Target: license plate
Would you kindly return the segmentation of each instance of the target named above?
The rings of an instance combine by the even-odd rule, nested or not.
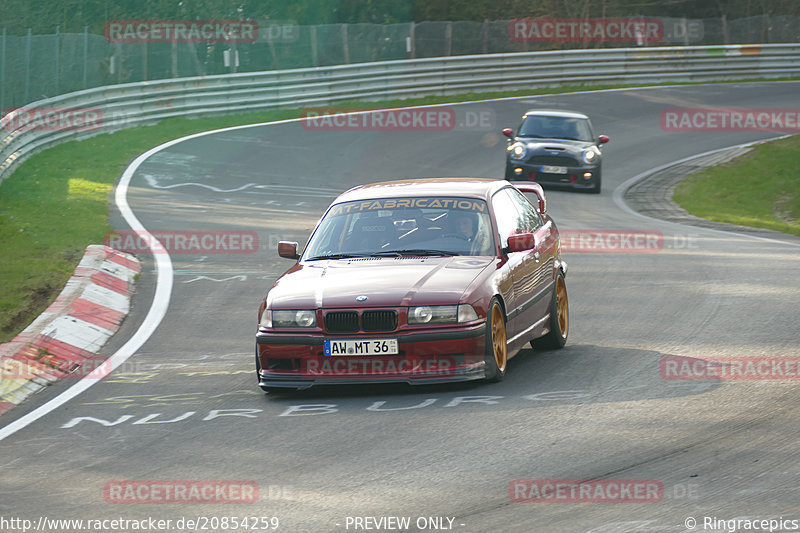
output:
[[[557,174],[567,174],[567,167],[557,166],[541,166],[540,172],[544,173]]]
[[[324,340],[324,356],[359,356],[382,355],[397,355],[399,352],[397,339],[346,339],[341,340]]]

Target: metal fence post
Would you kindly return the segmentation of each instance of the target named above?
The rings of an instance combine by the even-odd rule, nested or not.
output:
[[[88,25],[84,25],[84,58],[83,81],[83,87],[84,89],[88,87]]]
[[[60,27],[58,24],[56,27],[55,42],[55,93],[56,95],[60,94],[60,56],[59,58],[60,50]]]
[[[32,29],[28,27],[25,52],[25,72],[24,95],[24,104],[27,104],[29,101],[30,83],[30,62],[32,35]]]
[[[415,22],[411,20],[409,30],[409,34],[407,47],[407,51],[409,54],[409,58],[413,59],[416,58],[415,33]]]
[[[171,78],[178,78],[178,44],[177,39],[173,38],[171,44]]]
[[[348,40],[348,27],[347,23],[343,23],[342,26],[343,55],[344,63],[349,65],[350,61],[349,47]]]
[[[122,69],[123,61],[122,44],[119,42],[115,42],[114,45],[115,50],[114,53],[114,57],[116,57],[115,65],[117,76],[117,83],[122,83]]]
[[[312,66],[319,66],[318,54],[317,43],[317,25],[310,25],[310,41],[312,62]]]
[[[148,81],[148,45],[145,41],[142,45],[142,81]]]
[[[0,42],[0,117],[4,116],[5,102],[5,81],[6,59],[6,28],[4,27],[2,31],[2,39]]]

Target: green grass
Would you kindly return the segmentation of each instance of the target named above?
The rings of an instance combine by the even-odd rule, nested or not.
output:
[[[300,117],[301,110],[294,109],[195,119],[170,119],[153,126],[145,126],[58,145],[31,157],[0,185],[0,308],[0,343],[11,340],[52,302],[73,272],[87,245],[101,243],[108,230],[109,193],[126,165],[136,156],[161,143],[190,134],[224,127]],[[572,86],[503,92],[479,93],[376,102],[343,102],[335,105],[340,108],[372,108],[420,105],[606,89],[620,86]]]
[[[676,188],[673,198],[678,204],[694,215],[711,220],[773,230],[800,236],[800,180],[797,169],[800,158],[800,135],[760,145],[750,152],[721,165],[707,169],[689,177]]]

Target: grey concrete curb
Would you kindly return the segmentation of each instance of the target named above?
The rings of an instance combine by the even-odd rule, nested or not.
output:
[[[686,160],[658,170],[629,186],[622,195],[624,202],[633,210],[646,216],[671,222],[717,230],[750,235],[758,237],[800,243],[800,238],[793,235],[766,229],[713,221],[692,215],[672,200],[673,193],[678,184],[691,175],[704,169],[727,162],[752,150],[754,146],[737,146]]]

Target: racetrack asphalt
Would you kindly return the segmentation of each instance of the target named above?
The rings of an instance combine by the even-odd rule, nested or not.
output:
[[[167,314],[147,343],[116,373],[0,443],[0,517],[63,519],[221,517],[279,517],[281,532],[356,531],[354,517],[411,517],[411,531],[434,530],[428,517],[445,517],[440,524],[465,533],[497,531],[578,532],[702,531],[704,517],[726,520],[738,517],[800,519],[798,454],[800,386],[796,380],[767,381],[677,380],[662,376],[662,358],[799,357],[800,248],[794,238],[769,240],[641,217],[620,207],[617,190],[635,176],[693,155],[779,135],[765,132],[665,132],[659,123],[661,109],[682,107],[799,108],[800,82],[779,82],[634,89],[489,101],[451,106],[461,123],[452,131],[311,131],[294,122],[231,130],[178,143],[150,157],[134,173],[127,196],[132,210],[149,231],[225,231],[259,235],[257,253],[171,254],[175,279]],[[503,177],[505,144],[499,129],[516,126],[523,112],[534,107],[577,110],[591,116],[597,131],[612,137],[605,149],[602,195],[547,190],[548,208],[562,231],[650,232],[664,237],[658,250],[567,251],[571,325],[568,346],[558,353],[525,351],[511,361],[505,381],[413,388],[404,385],[322,388],[296,394],[266,395],[256,387],[253,349],[259,299],[291,262],[276,256],[277,239],[303,241],[335,195],[356,184],[400,177],[465,176]],[[253,481],[260,487],[257,503],[114,503],[103,490],[119,480]],[[516,480],[644,480],[662,486],[660,501],[519,503],[510,498],[509,487]],[[105,350],[111,355],[133,335],[150,307],[156,286],[152,259],[142,255],[143,269],[130,315]],[[5,425],[68,389],[67,383],[57,383],[2,418]],[[113,225],[126,228],[114,207]]]

